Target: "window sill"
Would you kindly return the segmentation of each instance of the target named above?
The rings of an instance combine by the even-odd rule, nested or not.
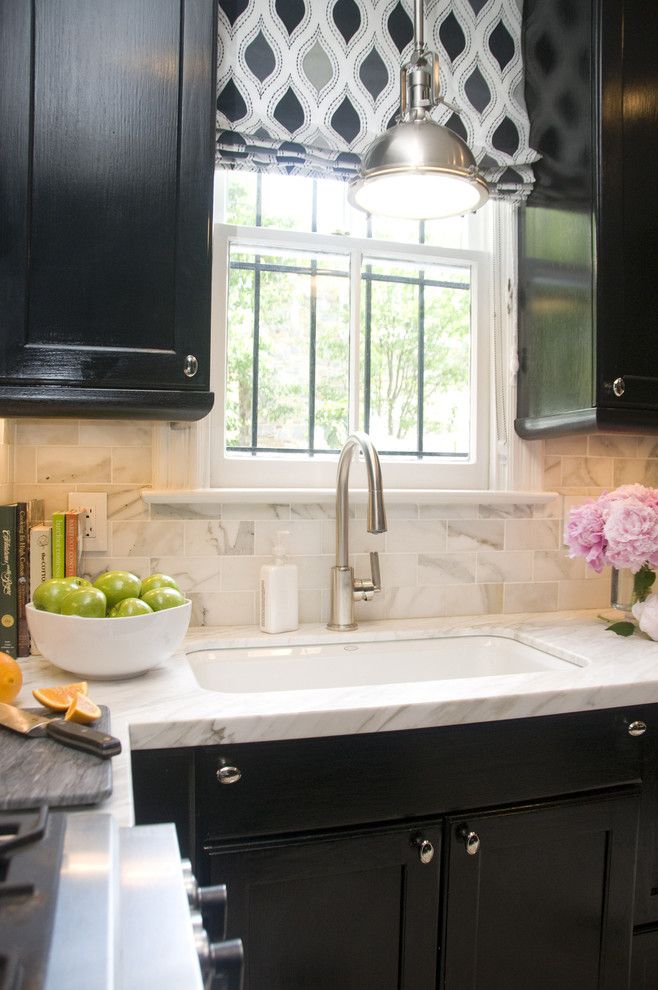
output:
[[[224,489],[208,488],[204,489],[158,490],[148,489],[142,490],[142,497],[147,504],[164,505],[195,504],[231,504],[240,503],[312,504],[334,503],[336,496],[335,488],[298,488],[294,489],[272,488],[230,488]],[[404,504],[441,504],[534,505],[548,504],[558,497],[556,492],[477,490],[435,490],[386,488],[384,495],[391,503]],[[367,489],[350,489],[350,501],[365,502],[367,498]]]

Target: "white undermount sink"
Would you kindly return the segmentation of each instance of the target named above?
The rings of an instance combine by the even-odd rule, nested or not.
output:
[[[516,674],[529,672],[569,670],[578,664],[550,655],[539,649],[501,635],[465,635],[424,639],[342,643],[323,643],[318,645],[284,646],[220,649],[204,649],[189,653],[187,657],[198,684],[204,689],[233,694],[280,691],[326,689]]]

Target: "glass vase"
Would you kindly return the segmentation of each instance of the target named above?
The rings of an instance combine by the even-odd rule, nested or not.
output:
[[[616,609],[630,613],[633,604],[644,601],[654,588],[656,577],[655,570],[645,562],[635,574],[628,569],[620,569],[612,568],[611,575],[611,606]]]
[[[634,583],[635,575],[628,569],[618,569],[613,567],[611,571],[611,607],[621,611],[630,613],[632,605],[634,602]]]

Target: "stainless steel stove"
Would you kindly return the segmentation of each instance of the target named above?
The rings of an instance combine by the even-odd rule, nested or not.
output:
[[[241,990],[243,949],[240,940],[225,941],[226,887],[198,888],[188,863],[181,860],[174,826],[169,824],[119,828],[109,814],[49,812],[45,809],[0,813],[0,990],[209,990]]]

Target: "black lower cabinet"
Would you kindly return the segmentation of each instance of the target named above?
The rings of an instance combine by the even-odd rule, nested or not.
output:
[[[644,933],[658,928],[656,850],[658,705],[405,731],[132,752],[136,823],[175,820],[183,853],[191,858],[200,883],[227,883],[229,936],[244,939],[247,990],[628,990],[633,926],[641,926],[634,939],[634,964],[650,975],[639,986],[658,988],[654,943]],[[628,729],[641,721],[648,727],[640,736]]]
[[[339,835],[327,835],[206,847],[211,882],[227,884],[229,911],[229,937],[242,937],[245,947],[245,990],[425,990],[436,986],[440,845],[440,826],[434,823],[413,828],[377,829]]]
[[[447,864],[443,969],[445,990],[567,990],[621,990],[629,985],[635,855],[640,792],[633,790],[596,799],[584,799],[451,819],[447,824]]]

